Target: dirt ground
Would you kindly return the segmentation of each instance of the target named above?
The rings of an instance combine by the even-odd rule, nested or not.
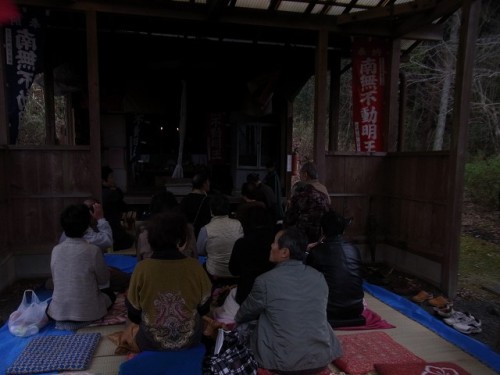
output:
[[[442,291],[430,284],[409,275],[381,267],[378,273],[382,273],[385,288],[410,299],[420,291],[424,290],[436,296],[443,296],[452,302],[454,310],[472,314],[475,318],[481,320],[482,326],[482,332],[470,335],[475,339],[489,346],[500,354],[500,271],[500,211],[486,211],[470,202],[466,201],[463,207],[461,248],[457,295],[452,299],[444,295]],[[419,305],[431,314],[436,314],[432,307],[427,302],[423,302]]]
[[[455,310],[470,313],[482,322],[482,332],[472,335],[475,339],[491,347],[500,354],[500,271],[500,211],[485,211],[469,202],[464,202],[462,222],[463,234],[461,245],[461,261],[458,288],[458,292],[452,302]],[[374,271],[378,276],[382,275],[386,288],[394,292],[409,298],[421,290],[425,290],[437,296],[444,295],[439,289],[414,277],[380,266]],[[15,310],[20,303],[24,290],[37,288],[44,285],[45,279],[20,280],[0,294],[0,325],[7,321],[11,312]],[[421,304],[430,314],[434,314],[433,308],[425,302]]]

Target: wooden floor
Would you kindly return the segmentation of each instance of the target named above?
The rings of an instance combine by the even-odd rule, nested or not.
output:
[[[429,362],[446,361],[452,362],[462,367],[473,375],[495,375],[496,373],[473,357],[426,328],[366,293],[365,296],[368,306],[388,322],[397,328],[382,330],[403,346],[418,356]],[[109,326],[82,329],[78,332],[100,332],[103,336],[90,367],[86,372],[94,374],[113,375],[118,373],[118,367],[125,360],[125,356],[114,356],[115,345],[105,335],[121,330],[124,326]],[[365,332],[363,331],[336,331],[336,335]]]

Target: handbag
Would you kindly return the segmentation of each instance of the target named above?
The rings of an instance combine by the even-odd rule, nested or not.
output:
[[[46,311],[49,302],[51,298],[49,298],[44,301],[40,301],[38,297],[34,291],[30,289],[24,291],[23,298],[17,310],[10,314],[8,322],[8,327],[11,334],[20,337],[26,337],[34,335],[38,333],[40,329],[44,327],[49,321]],[[28,294],[31,293],[31,297],[28,302]]]
[[[237,330],[230,331],[226,331],[221,328],[219,328],[215,346],[214,355],[207,358],[204,368],[204,375],[234,375],[238,374],[245,375],[253,375],[257,374],[258,365],[251,351],[248,346],[242,343]]]

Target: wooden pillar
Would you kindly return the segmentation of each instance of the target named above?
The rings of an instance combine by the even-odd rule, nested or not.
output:
[[[405,135],[404,131],[404,127],[406,115],[407,96],[406,81],[406,77],[404,72],[400,72],[399,77],[399,110],[398,125],[397,140],[398,138],[397,145],[397,151],[400,152],[404,151],[405,147],[404,137]]]
[[[89,104],[90,149],[90,175],[92,176],[89,188],[93,196],[101,200],[102,191],[101,186],[101,148],[100,125],[100,102],[99,89],[98,54],[97,17],[95,11],[87,11],[86,16],[87,50],[87,68]]]
[[[54,145],[56,142],[55,119],[55,111],[54,88],[54,81],[52,61],[52,50],[50,44],[45,48],[44,59],[44,88],[45,110],[45,144],[50,145]]]
[[[0,39],[3,43],[0,43],[0,145],[6,145],[9,143],[8,120],[7,97],[6,89],[7,85],[6,80],[5,48],[3,44],[5,40],[4,28],[0,26]]]
[[[441,287],[452,299],[456,293],[458,277],[458,265],[460,245],[462,207],[463,201],[465,160],[467,149],[471,91],[476,39],[478,34],[478,25],[480,17],[481,0],[464,0],[462,8],[459,46],[457,54],[457,61],[455,81],[455,91],[452,124],[453,125],[448,178],[448,192],[445,233],[446,239],[446,246],[442,270]]]
[[[326,129],[327,99],[327,89],[328,37],[328,32],[325,30],[320,30],[318,36],[318,44],[316,50],[315,81],[315,95],[314,118],[314,134],[313,139],[314,157],[314,161],[317,167],[320,179],[325,179],[325,139]]]
[[[338,144],[339,132],[340,95],[341,60],[340,51],[336,51],[332,54],[332,58],[330,62],[330,92],[329,103],[330,101],[329,110],[329,135],[328,152],[337,151],[339,146]]]
[[[396,39],[391,42],[392,44],[390,50],[388,69],[386,80],[385,100],[384,111],[384,150],[388,152],[396,151],[397,145],[398,115],[398,86],[400,62],[400,39]]]

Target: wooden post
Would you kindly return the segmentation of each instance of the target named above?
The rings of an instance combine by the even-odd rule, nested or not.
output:
[[[458,265],[460,246],[461,220],[463,200],[465,159],[467,148],[471,90],[476,41],[478,33],[478,25],[480,17],[481,0],[464,0],[462,7],[459,48],[457,54],[457,61],[455,83],[454,108],[452,122],[453,131],[450,152],[447,207],[445,231],[447,249],[446,247],[444,254],[444,261],[442,265],[441,286],[452,299],[456,293],[458,277]]]
[[[86,18],[87,46],[87,69],[89,101],[89,116],[90,138],[90,174],[92,177],[89,188],[93,196],[101,200],[102,191],[101,184],[101,148],[100,125],[100,108],[99,85],[98,58],[97,18],[95,11],[86,11]]]
[[[325,143],[327,104],[327,87],[328,33],[326,30],[320,30],[318,36],[318,44],[316,50],[315,83],[315,95],[314,118],[314,134],[313,138],[314,155],[314,159],[320,178],[324,180],[325,176]]]
[[[44,88],[45,110],[45,144],[50,145],[54,145],[56,142],[55,119],[55,111],[54,88],[54,81],[52,61],[52,50],[50,44],[46,48],[44,54]]]
[[[4,28],[0,26],[0,39],[2,42],[0,46],[0,145],[6,145],[9,143],[8,120],[7,98],[6,87],[6,77],[5,54],[5,48],[3,42],[5,39]]]
[[[389,62],[388,75],[386,81],[385,97],[384,116],[384,150],[388,152],[396,151],[397,143],[398,115],[398,86],[400,62],[400,45],[401,43],[399,38],[392,41],[389,58]]]
[[[335,51],[330,62],[330,91],[329,130],[329,136],[328,151],[338,151],[339,132],[340,94],[341,61],[340,51]]]

